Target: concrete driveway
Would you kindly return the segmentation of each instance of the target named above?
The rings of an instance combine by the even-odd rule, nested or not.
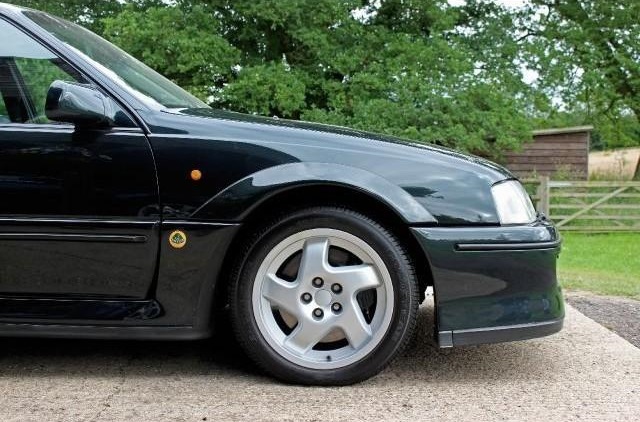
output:
[[[380,420],[571,420],[636,420],[640,414],[640,350],[621,338],[569,307],[565,331],[551,337],[525,342],[444,350],[434,348],[430,334],[431,312],[427,305],[421,311],[422,334],[409,352],[378,377],[356,386],[341,388],[308,388],[282,385],[258,374],[228,339],[228,333],[221,333],[215,340],[232,344],[211,352],[214,342],[190,343],[153,343],[1,339],[0,353],[0,421],[99,421],[122,420],[134,421],[313,420],[323,421]]]

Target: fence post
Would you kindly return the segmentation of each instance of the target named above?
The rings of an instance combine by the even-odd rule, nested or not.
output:
[[[539,199],[538,202],[538,210],[543,213],[548,217],[550,217],[549,194],[550,194],[549,183],[549,175],[540,175],[539,178],[539,182],[537,194]]]

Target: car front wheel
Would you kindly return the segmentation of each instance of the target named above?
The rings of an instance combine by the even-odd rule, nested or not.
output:
[[[248,243],[234,273],[230,301],[233,327],[239,341],[247,353],[267,372],[284,381],[302,384],[339,385],[358,382],[379,372],[405,347],[413,333],[418,305],[418,285],[408,255],[395,236],[376,222],[359,213],[342,208],[320,207],[295,212],[271,222]]]

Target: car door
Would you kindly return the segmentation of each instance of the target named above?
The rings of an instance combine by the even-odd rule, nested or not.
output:
[[[145,134],[118,104],[116,127],[105,129],[84,129],[49,121],[45,116],[44,107],[49,86],[55,80],[91,83],[79,71],[9,22],[0,18],[0,107],[0,297],[73,298],[106,298],[137,299],[147,297],[154,279],[159,243],[159,204],[157,179],[152,152]]]

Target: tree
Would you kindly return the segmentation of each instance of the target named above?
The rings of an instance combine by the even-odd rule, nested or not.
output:
[[[62,1],[58,0],[7,0],[7,2],[22,6],[44,11],[67,19],[82,25],[100,34],[103,28],[102,19],[110,16],[117,15],[122,9],[123,5],[120,1],[98,0],[66,0]]]
[[[510,63],[517,52],[512,49],[491,55],[492,36],[505,34],[513,24],[502,9],[473,2],[463,7],[451,8],[445,0],[392,0],[378,1],[348,0],[257,0],[249,1],[213,0],[209,1],[177,0],[173,2],[136,0],[127,2],[83,1],[66,2],[25,0],[17,3],[53,12],[90,27],[214,106],[264,115],[307,119],[343,125],[431,142],[494,157],[507,148],[514,148],[529,136],[529,120],[526,113],[528,92],[517,67]],[[482,18],[481,8],[491,11]]]
[[[514,9],[489,0],[469,0],[455,7],[445,0],[176,0],[80,1],[22,0],[15,3],[50,11],[90,27],[214,106],[244,112],[345,125],[440,144],[496,158],[529,138],[532,126],[594,124],[606,145],[638,144],[640,33],[634,17],[640,15],[640,2],[629,0],[610,2],[591,0],[530,0],[525,7]],[[523,73],[527,68],[538,73],[537,81],[525,83]]]
[[[590,0],[532,0],[532,4],[526,9],[522,24],[529,36],[528,43],[535,68],[541,75],[541,89],[546,91],[550,97],[561,98],[562,107],[552,107],[547,117],[554,120],[559,108],[563,108],[583,123],[595,124],[596,129],[609,146],[636,145],[640,144],[640,40],[640,27],[636,17],[640,15],[640,2],[633,0],[608,1]]]
[[[238,63],[240,54],[221,34],[221,23],[213,18],[201,5],[195,5],[188,10],[164,5],[148,4],[144,7],[139,4],[129,4],[116,15],[102,19],[103,31],[102,35],[114,41],[149,66],[158,70],[179,85],[206,101],[212,102],[231,75],[233,66]]]
[[[459,22],[460,10],[449,8],[445,1],[403,1],[367,2],[363,8],[359,2],[321,0],[313,2],[291,0],[280,2],[275,9],[268,7],[274,2],[259,0],[252,2],[233,2],[233,18],[228,23],[227,39],[243,52],[242,68],[224,91],[219,105],[241,111],[306,119],[348,126],[437,143],[493,157],[506,148],[513,148],[529,137],[529,121],[526,115],[526,87],[517,68],[512,66],[491,67],[479,72],[473,58],[482,55],[478,45],[466,36]],[[230,7],[215,10],[222,14]],[[501,85],[494,82],[504,76]]]

